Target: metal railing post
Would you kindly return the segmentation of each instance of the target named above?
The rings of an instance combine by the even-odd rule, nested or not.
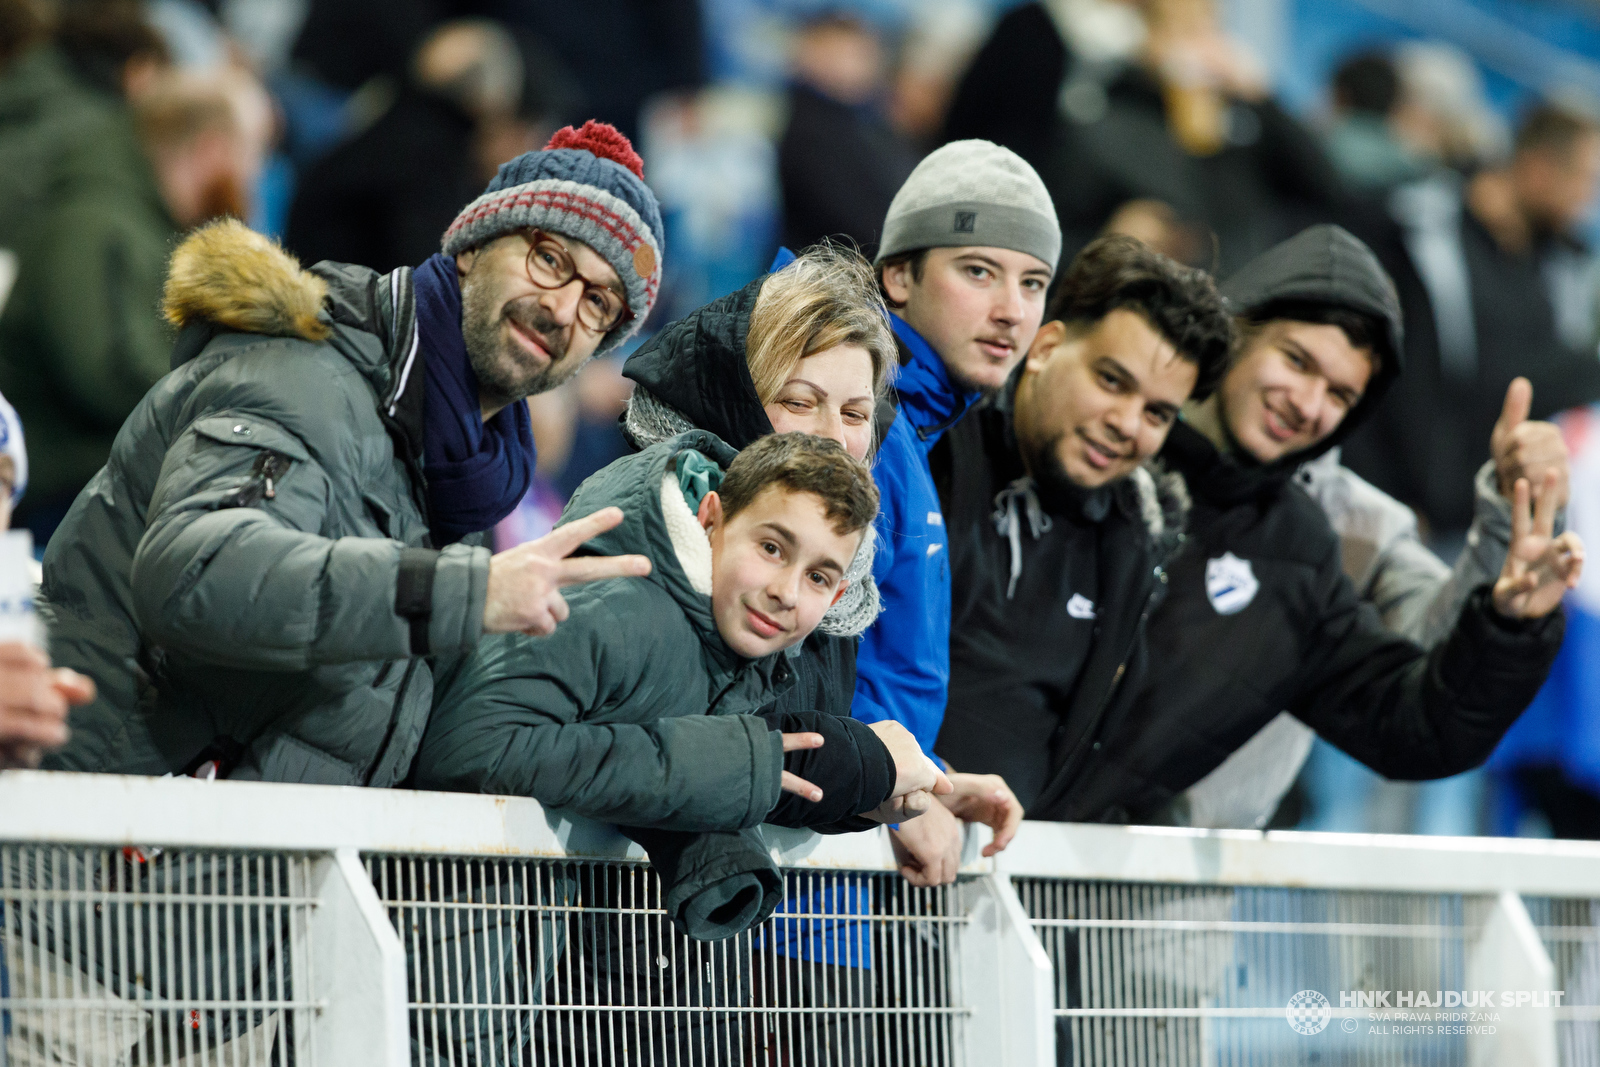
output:
[[[1469,987],[1475,990],[1547,992],[1555,987],[1555,968],[1518,893],[1505,890],[1496,897],[1480,935],[1469,954],[1466,971]],[[1555,1011],[1547,996],[1545,1005],[1501,1006],[1492,1033],[1473,1033],[1469,1047],[1471,1067],[1557,1067]]]
[[[1002,1063],[1012,1067],[1052,1067],[1055,1063],[1055,1023],[1053,1011],[1053,969],[1007,875],[989,874],[962,884],[963,906],[968,921],[961,940],[960,957],[963,1000],[971,1013],[964,1031],[968,1064]]]
[[[406,962],[404,948],[355,848],[340,848],[319,858],[313,867],[311,888],[317,902],[309,922],[312,997],[320,1005],[309,1028],[313,1062],[350,1067],[408,1067],[411,1058],[407,1014]]]

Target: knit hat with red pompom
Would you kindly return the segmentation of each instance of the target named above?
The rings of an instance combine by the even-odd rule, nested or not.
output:
[[[654,304],[660,284],[664,236],[657,198],[643,180],[643,164],[626,137],[612,126],[590,120],[580,129],[566,127],[556,133],[543,151],[528,152],[502,165],[483,194],[463,209],[442,237],[443,252],[452,256],[523,228],[543,229],[587,244],[611,265],[623,283],[631,315],[609,333],[597,350],[602,353],[620,344],[639,330]]]

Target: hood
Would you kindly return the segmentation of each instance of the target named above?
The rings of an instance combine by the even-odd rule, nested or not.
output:
[[[1402,370],[1403,337],[1401,311],[1394,283],[1366,244],[1339,226],[1324,223],[1307,229],[1254,258],[1219,287],[1234,316],[1257,315],[1285,302],[1311,302],[1342,307],[1375,317],[1385,326],[1379,368],[1359,402],[1331,435],[1314,445],[1266,465],[1236,454],[1223,455],[1199,432],[1181,421],[1175,425],[1161,454],[1168,464],[1182,472],[1194,494],[1222,504],[1277,490],[1289,481],[1300,466],[1340,445],[1369,418]]]
[[[403,370],[414,351],[413,295],[408,267],[383,275],[363,267],[324,261],[307,270],[277,243],[233,219],[221,219],[194,230],[173,253],[163,295],[163,315],[181,334],[173,354],[174,368],[197,355],[211,333],[223,330],[331,344],[373,381],[381,393],[387,394],[392,377]],[[398,386],[416,385],[407,392],[420,394],[421,374],[402,374]],[[391,415],[396,397],[384,396]]]
[[[704,533],[696,521],[685,524],[684,516],[694,517],[678,478],[679,457],[692,452],[709,461],[718,476],[738,454],[713,434],[693,429],[613,462],[586,480],[570,498],[558,526],[611,506],[622,508],[625,518],[618,526],[584,543],[584,551],[598,555],[642,554],[652,561],[652,572],[645,580],[656,584],[673,597],[700,634],[703,643],[719,662],[729,663],[734,655],[721,639],[712,614],[710,596],[710,549]],[[706,481],[695,493],[696,500],[714,485]],[[696,460],[694,470],[707,471],[707,465]]]
[[[397,441],[397,452],[408,465],[417,491],[426,484],[422,469],[425,375],[419,372],[411,270],[403,267],[383,276],[367,268],[324,261],[307,271],[275,242],[230,218],[195,229],[173,253],[163,296],[163,313],[179,333],[170,358],[173,370],[198,356],[219,332],[229,331],[328,344],[367,378],[377,397],[380,417]]]
[[[665,327],[625,360],[623,375],[686,419],[696,428],[709,431],[737,451],[774,431],[758,397],[747,363],[746,346],[750,320],[761,287],[768,275],[762,275],[741,289],[708,304]]]
[[[198,229],[180,244],[172,257],[163,297],[163,313],[179,331],[201,319],[235,331],[314,341],[326,340],[331,328],[320,316],[329,290],[326,281],[300,268],[299,262],[270,239],[247,228],[237,220],[227,219]]]
[[[1234,316],[1253,315],[1285,302],[1309,302],[1342,307],[1376,318],[1385,328],[1381,366],[1358,403],[1332,435],[1315,445],[1278,462],[1292,469],[1340,444],[1369,417],[1401,372],[1403,355],[1402,313],[1395,285],[1370,248],[1342,227],[1324,223],[1309,228],[1255,257],[1219,287]]]

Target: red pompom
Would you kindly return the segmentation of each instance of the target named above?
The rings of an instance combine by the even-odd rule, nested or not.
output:
[[[611,159],[631,171],[643,181],[644,176],[642,159],[635,151],[627,137],[611,125],[589,119],[580,130],[567,126],[557,131],[546,145],[545,150],[572,148],[588,151],[600,158]]]

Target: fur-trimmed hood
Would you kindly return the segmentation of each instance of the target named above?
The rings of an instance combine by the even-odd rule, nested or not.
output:
[[[174,369],[199,355],[216,335],[230,332],[331,346],[364,375],[376,393],[376,404],[401,454],[421,482],[424,374],[417,373],[422,355],[417,335],[412,270],[404,266],[384,275],[368,268],[325,261],[306,269],[276,242],[233,219],[223,219],[198,228],[180,244],[171,257],[163,301],[163,314],[180,332],[171,357]]]
[[[1156,558],[1165,566],[1177,556],[1185,542],[1185,529],[1191,502],[1185,481],[1177,472],[1168,470],[1156,459],[1136,469],[1128,480],[1137,503],[1138,511],[1150,536]]]
[[[229,217],[206,225],[191,233],[172,254],[162,307],[166,319],[180,330],[201,319],[235,331],[314,341],[326,340],[332,329],[322,316],[329,285],[323,278],[301,268],[299,262],[275,242]]]

